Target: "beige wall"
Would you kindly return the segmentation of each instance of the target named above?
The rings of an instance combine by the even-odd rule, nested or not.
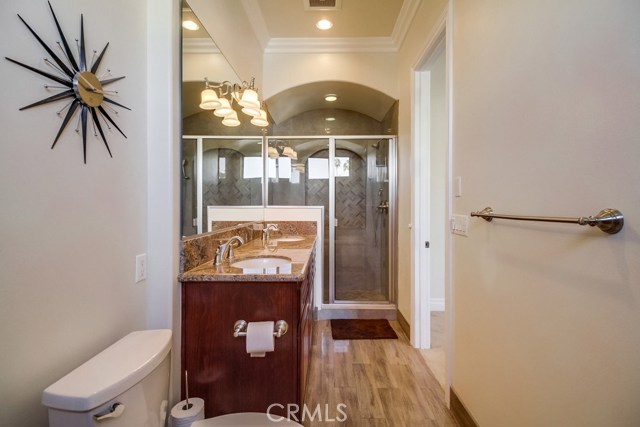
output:
[[[640,2],[621,0],[542,1],[456,0],[453,37],[454,145],[454,174],[464,177],[464,197],[455,200],[453,212],[464,214],[490,206],[499,212],[538,215],[575,216],[595,214],[604,207],[619,208],[625,215],[625,230],[614,236],[573,225],[471,220],[470,237],[454,237],[455,348],[453,386],[480,426],[576,426],[635,426],[640,424],[640,331],[640,167],[640,123],[640,45]]]
[[[83,12],[87,48],[97,50],[110,43],[100,71],[111,68],[113,76],[127,75],[112,87],[119,91],[118,100],[133,110],[119,113],[117,122],[128,138],[124,139],[115,131],[106,134],[114,158],[109,157],[104,145],[89,133],[87,164],[83,164],[81,138],[74,133],[75,119],[54,148],[49,149],[62,120],[55,114],[65,103],[59,102],[22,111],[17,108],[48,96],[43,86],[48,80],[4,60],[0,62],[1,83],[0,124],[3,134],[0,146],[0,240],[0,338],[2,350],[0,360],[0,427],[47,426],[46,410],[40,403],[42,390],[75,367],[132,330],[171,325],[171,280],[151,281],[159,262],[147,249],[148,199],[147,174],[153,175],[147,157],[149,127],[161,129],[168,121],[157,114],[158,109],[147,109],[147,64],[158,64],[163,52],[148,60],[148,31],[159,29],[148,22],[147,2],[111,1],[108,7],[100,0],[73,1],[59,0],[52,3],[64,32],[72,45],[79,36],[79,17]],[[58,52],[55,41],[59,40],[47,3],[7,0],[2,3],[0,48],[2,54],[41,69],[49,69],[42,60],[47,55],[17,17],[17,12]],[[149,280],[134,284],[135,255],[148,252]],[[171,1],[154,2],[153,19],[157,21]],[[170,80],[156,79],[159,95],[171,88]],[[169,135],[163,132],[154,141],[153,150],[160,150]],[[153,71],[156,75],[169,76],[171,67],[161,67]],[[167,106],[167,97],[157,95],[161,110]],[[153,36],[161,37],[165,28]]]
[[[411,258],[410,253],[412,246],[409,226],[412,222],[412,202],[413,191],[411,183],[411,172],[412,166],[411,147],[412,135],[411,112],[413,97],[413,88],[412,83],[415,69],[422,55],[428,39],[446,7],[446,0],[422,2],[416,14],[398,57],[399,104],[398,167],[398,239],[399,253],[398,278],[398,308],[404,318],[411,322],[412,316],[411,286],[412,272]]]

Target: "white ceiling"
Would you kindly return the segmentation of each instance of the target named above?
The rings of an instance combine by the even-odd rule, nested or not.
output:
[[[390,37],[403,3],[403,0],[342,0],[340,9],[332,10],[309,10],[304,7],[305,0],[256,0],[251,2],[258,5],[269,35],[276,38],[309,37]],[[322,18],[331,20],[335,25],[329,30],[323,31],[316,28],[315,23]]]
[[[340,51],[397,51],[404,38],[408,27],[421,0],[342,0],[337,3],[341,6],[334,10],[309,10],[304,6],[309,0],[240,0],[254,31],[266,53],[287,52]],[[330,19],[335,24],[330,30],[322,31],[315,28],[315,23],[322,18]]]

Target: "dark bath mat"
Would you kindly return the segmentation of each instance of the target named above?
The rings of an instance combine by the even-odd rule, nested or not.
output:
[[[397,335],[389,323],[387,319],[332,319],[331,324],[332,336],[334,340],[374,339],[397,339]]]

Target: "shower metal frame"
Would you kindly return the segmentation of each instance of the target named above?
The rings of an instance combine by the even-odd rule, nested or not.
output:
[[[388,152],[389,205],[388,218],[388,234],[389,248],[388,259],[389,263],[388,274],[388,287],[389,297],[387,302],[373,301],[335,300],[335,246],[336,228],[335,205],[335,169],[330,166],[329,173],[329,303],[322,302],[322,308],[336,308],[340,309],[353,308],[388,308],[396,304],[397,285],[396,281],[397,273],[397,157],[397,137],[393,135],[298,135],[296,136],[265,136],[263,143],[264,177],[268,177],[268,144],[270,140],[289,140],[312,139],[327,140],[329,144],[329,165],[334,165],[336,140],[360,140],[385,139],[389,141]],[[263,178],[263,201],[264,207],[284,207],[276,205],[268,205],[268,178]]]
[[[397,136],[393,135],[321,135],[281,136],[207,135],[182,135],[181,141],[190,140],[196,140],[196,203],[197,227],[198,233],[206,232],[203,228],[203,193],[202,179],[203,165],[203,140],[208,139],[221,139],[225,140],[242,139],[254,139],[262,142],[263,173],[262,178],[262,205],[232,206],[236,208],[282,208],[291,206],[268,205],[269,188],[268,179],[268,142],[273,139],[284,140],[317,139],[327,140],[329,144],[329,165],[334,165],[336,140],[358,140],[385,139],[389,140],[388,153],[389,203],[388,220],[389,261],[388,278],[389,302],[367,301],[341,300],[335,300],[335,236],[336,232],[335,217],[335,169],[329,166],[329,300],[329,304],[322,301],[321,308],[366,308],[371,309],[395,307],[397,291],[397,272],[398,258],[397,237],[398,233],[397,214]]]

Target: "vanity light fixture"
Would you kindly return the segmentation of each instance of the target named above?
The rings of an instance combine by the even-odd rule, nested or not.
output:
[[[251,123],[255,125],[255,126],[266,127],[269,125],[266,112],[266,111],[262,109],[260,110],[260,114],[259,116],[255,116],[251,119]]]
[[[218,117],[223,117],[223,118],[235,112],[231,106],[231,105],[230,101],[226,98],[220,98],[219,103],[220,101],[220,105],[219,107],[215,109],[213,114]]]
[[[235,103],[242,107],[242,112],[251,117],[251,123],[256,126],[265,127],[269,125],[266,112],[260,100],[256,89],[254,86],[255,79],[251,78],[250,83],[243,81],[242,84],[235,84],[228,81],[220,82],[210,82],[205,77],[205,88],[201,93],[201,99],[200,108],[207,110],[214,110],[213,115],[223,118],[222,124],[226,126],[237,126],[241,124],[233,105]]]
[[[298,160],[298,155],[296,151],[286,142],[281,140],[277,140],[270,142],[268,149],[268,156],[273,159],[276,159],[282,156],[288,157],[292,160]]]
[[[238,118],[237,113],[238,112],[234,111],[233,112],[225,116],[222,121],[222,124],[226,126],[232,127],[239,126],[241,123],[239,119]]]
[[[333,102],[337,100],[338,98],[336,94],[328,94],[323,98],[328,102]]]
[[[319,29],[324,31],[327,30],[331,29],[333,26],[333,22],[327,19],[321,19],[316,23],[316,27]]]

